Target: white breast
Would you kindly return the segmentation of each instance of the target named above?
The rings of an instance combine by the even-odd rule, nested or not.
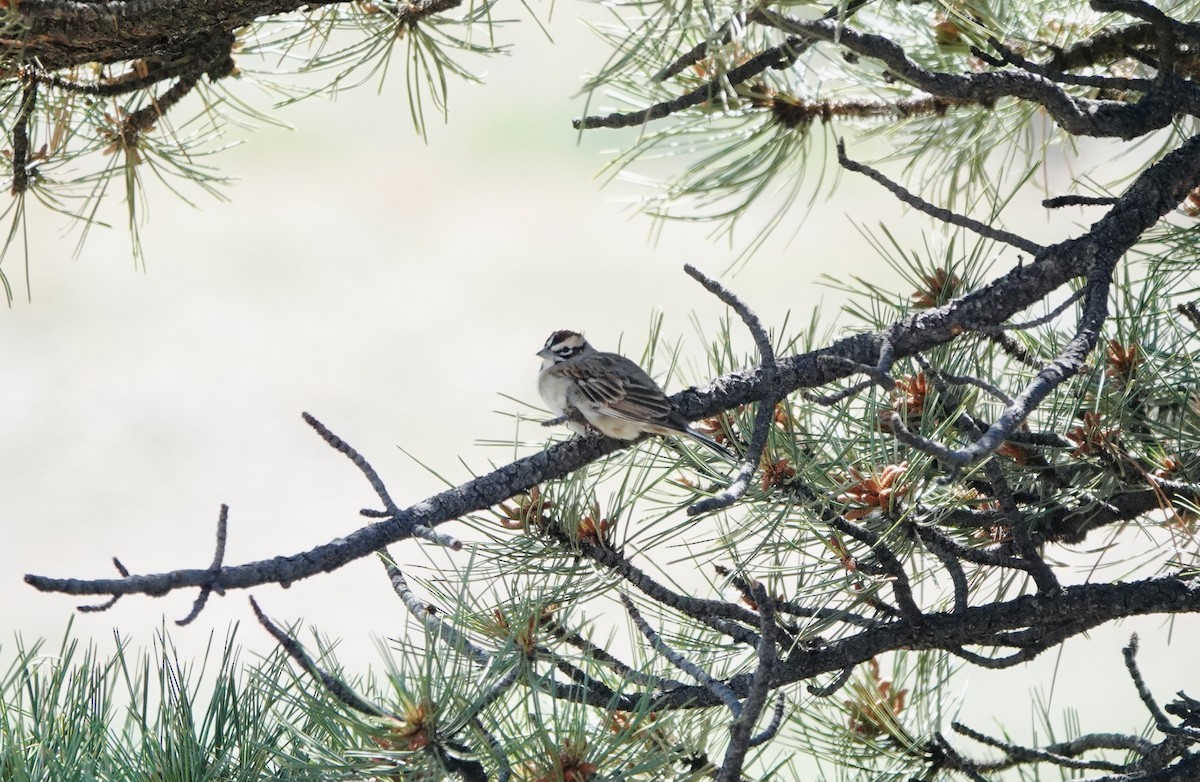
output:
[[[560,375],[543,370],[539,375],[538,384],[539,394],[554,415],[558,416],[565,415],[568,409],[567,398],[567,393],[571,384],[569,380]]]

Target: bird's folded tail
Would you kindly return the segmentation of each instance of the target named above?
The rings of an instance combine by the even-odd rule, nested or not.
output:
[[[686,435],[708,448],[720,456],[735,463],[742,458],[710,437],[689,426],[683,431]]]

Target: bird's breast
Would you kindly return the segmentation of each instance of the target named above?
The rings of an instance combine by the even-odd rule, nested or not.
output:
[[[553,413],[557,415],[565,415],[568,410],[567,394],[571,384],[570,380],[556,373],[544,371],[539,374],[538,385],[539,393],[543,400]]]

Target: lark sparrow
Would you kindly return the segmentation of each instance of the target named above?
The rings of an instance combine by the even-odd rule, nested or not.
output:
[[[544,401],[556,415],[565,417],[567,426],[577,433],[584,434],[593,429],[615,439],[632,440],[644,433],[688,436],[727,458],[736,459],[727,449],[689,426],[687,421],[672,404],[663,391],[639,365],[621,355],[597,351],[577,331],[561,330],[553,333],[537,354],[543,361],[538,380],[538,390]]]

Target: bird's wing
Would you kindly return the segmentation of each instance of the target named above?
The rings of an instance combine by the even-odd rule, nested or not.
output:
[[[575,387],[584,400],[608,415],[632,421],[669,425],[673,409],[662,389],[633,361],[615,354],[598,354],[563,366],[576,382]]]

